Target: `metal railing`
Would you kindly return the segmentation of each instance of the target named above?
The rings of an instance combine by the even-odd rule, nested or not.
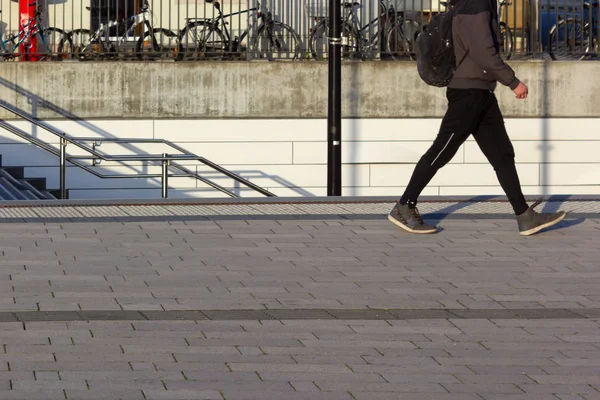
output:
[[[161,191],[163,199],[168,197],[168,183],[169,177],[189,177],[194,178],[231,197],[238,197],[238,195],[178,163],[176,161],[197,161],[254,190],[268,197],[276,197],[274,194],[203,157],[198,156],[171,142],[163,139],[142,139],[83,137],[73,137],[57,130],[48,124],[38,120],[18,109],[14,108],[4,101],[0,101],[0,107],[56,136],[60,142],[59,149],[5,121],[0,119],[0,127],[14,134],[48,152],[59,157],[60,191],[60,198],[67,198],[66,176],[67,162],[103,179],[142,178],[161,178]],[[96,149],[102,142],[107,142],[125,144],[138,143],[153,143],[167,146],[180,154],[163,153],[159,154],[113,155],[103,154]],[[161,162],[161,174],[143,173],[137,173],[133,175],[126,175],[122,174],[112,175],[100,173],[93,168],[100,161],[112,161],[120,163],[137,161],[142,162]],[[82,155],[69,155],[66,150],[69,143],[88,154]],[[169,168],[174,168],[182,173],[177,174],[169,173]],[[92,160],[92,166],[84,164],[79,160]],[[93,142],[92,147],[88,146],[85,142]]]
[[[69,0],[54,2],[39,1],[39,14],[22,30],[18,4],[11,1],[3,1],[0,17],[1,55],[5,59],[25,56],[19,52],[19,42],[28,43],[37,38],[35,47],[26,47],[29,55],[37,55],[39,60],[153,60],[176,61],[225,60],[307,60],[325,58],[329,4],[327,0],[163,0]],[[597,0],[498,0],[501,28],[500,47],[504,58],[529,57],[560,59],[597,59],[600,34],[600,11]],[[343,35],[345,43],[343,56],[348,59],[411,60],[415,35],[422,30],[432,16],[446,10],[440,0],[364,0],[359,3],[343,2]]]

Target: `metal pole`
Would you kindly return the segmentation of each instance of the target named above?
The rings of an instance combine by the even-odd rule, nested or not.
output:
[[[342,43],[341,34],[341,4],[340,0],[330,0],[329,19],[329,63],[328,86],[328,177],[328,196],[341,196],[341,47]]]
[[[169,160],[165,159],[163,159],[162,164],[162,198],[168,198],[168,172]],[[169,154],[163,153],[162,156],[166,158]]]
[[[60,195],[61,199],[67,199],[66,182],[66,151],[67,141],[65,138],[61,138],[60,141]]]

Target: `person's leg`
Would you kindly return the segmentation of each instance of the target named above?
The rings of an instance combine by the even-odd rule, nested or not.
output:
[[[503,117],[496,99],[494,93],[489,93],[489,106],[485,112],[477,130],[473,134],[474,137],[481,150],[495,170],[498,180],[510,203],[516,215],[523,213],[529,208],[523,194],[515,164],[515,154],[513,146],[506,131]]]
[[[563,220],[566,216],[566,212],[550,213],[538,213],[532,209],[538,205],[539,201],[529,207],[523,195],[515,164],[515,156],[514,149],[506,131],[503,118],[494,94],[490,93],[491,104],[486,111],[478,128],[473,135],[480,148],[495,170],[499,181],[516,215],[520,234],[525,236],[534,234]]]
[[[422,156],[416,166],[406,189],[400,200],[401,205],[407,204],[415,205],[420,194],[437,172],[453,158],[460,147],[468,137],[476,129],[483,114],[482,98],[486,92],[481,90],[470,90],[448,89],[447,96],[449,102],[447,112],[443,118],[439,132],[434,142],[427,152]]]
[[[419,195],[440,168],[447,164],[454,156],[460,147],[471,133],[476,129],[483,114],[484,108],[483,98],[486,91],[478,90],[468,90],[448,89],[447,96],[449,102],[448,109],[443,119],[438,135],[429,150],[422,156],[414,170],[405,192],[389,214],[388,219],[394,224],[411,233],[435,233],[437,228],[424,223],[416,206]]]

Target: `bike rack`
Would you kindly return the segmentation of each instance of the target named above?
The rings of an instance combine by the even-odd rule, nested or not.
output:
[[[239,197],[238,195],[178,163],[175,161],[197,161],[258,192],[268,197],[276,197],[276,195],[203,157],[196,155],[169,141],[162,139],[110,138],[73,137],[66,134],[12,106],[5,102],[0,100],[0,107],[25,120],[51,133],[60,139],[60,145],[59,149],[0,119],[0,126],[10,132],[46,151],[59,157],[60,163],[60,198],[67,199],[66,178],[66,166],[68,162],[102,179],[133,178],[161,178],[162,198],[168,198],[168,177],[192,177],[232,197]],[[77,160],[92,160],[92,165],[98,165],[100,161],[110,161],[123,163],[128,161],[155,162],[161,162],[162,169],[161,174],[110,175],[101,173]],[[159,154],[125,155],[109,155],[103,154],[96,150],[103,142],[120,143],[155,143],[167,146],[182,154],[170,154],[166,152]],[[69,143],[89,153],[89,155],[71,156],[67,154],[66,148]],[[183,173],[177,174],[169,173],[170,166]],[[85,145],[84,141],[93,142],[92,147]]]

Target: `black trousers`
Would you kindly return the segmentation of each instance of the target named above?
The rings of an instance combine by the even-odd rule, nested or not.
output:
[[[514,160],[515,156],[514,149],[504,126],[504,120],[494,93],[488,90],[478,89],[457,89],[447,88],[448,109],[444,117],[438,134],[433,144],[417,164],[406,190],[401,199],[401,203],[416,203],[419,196],[438,170],[450,161],[467,138],[472,134],[478,145],[494,169],[500,184],[517,215],[526,211],[528,206],[522,192]]]

